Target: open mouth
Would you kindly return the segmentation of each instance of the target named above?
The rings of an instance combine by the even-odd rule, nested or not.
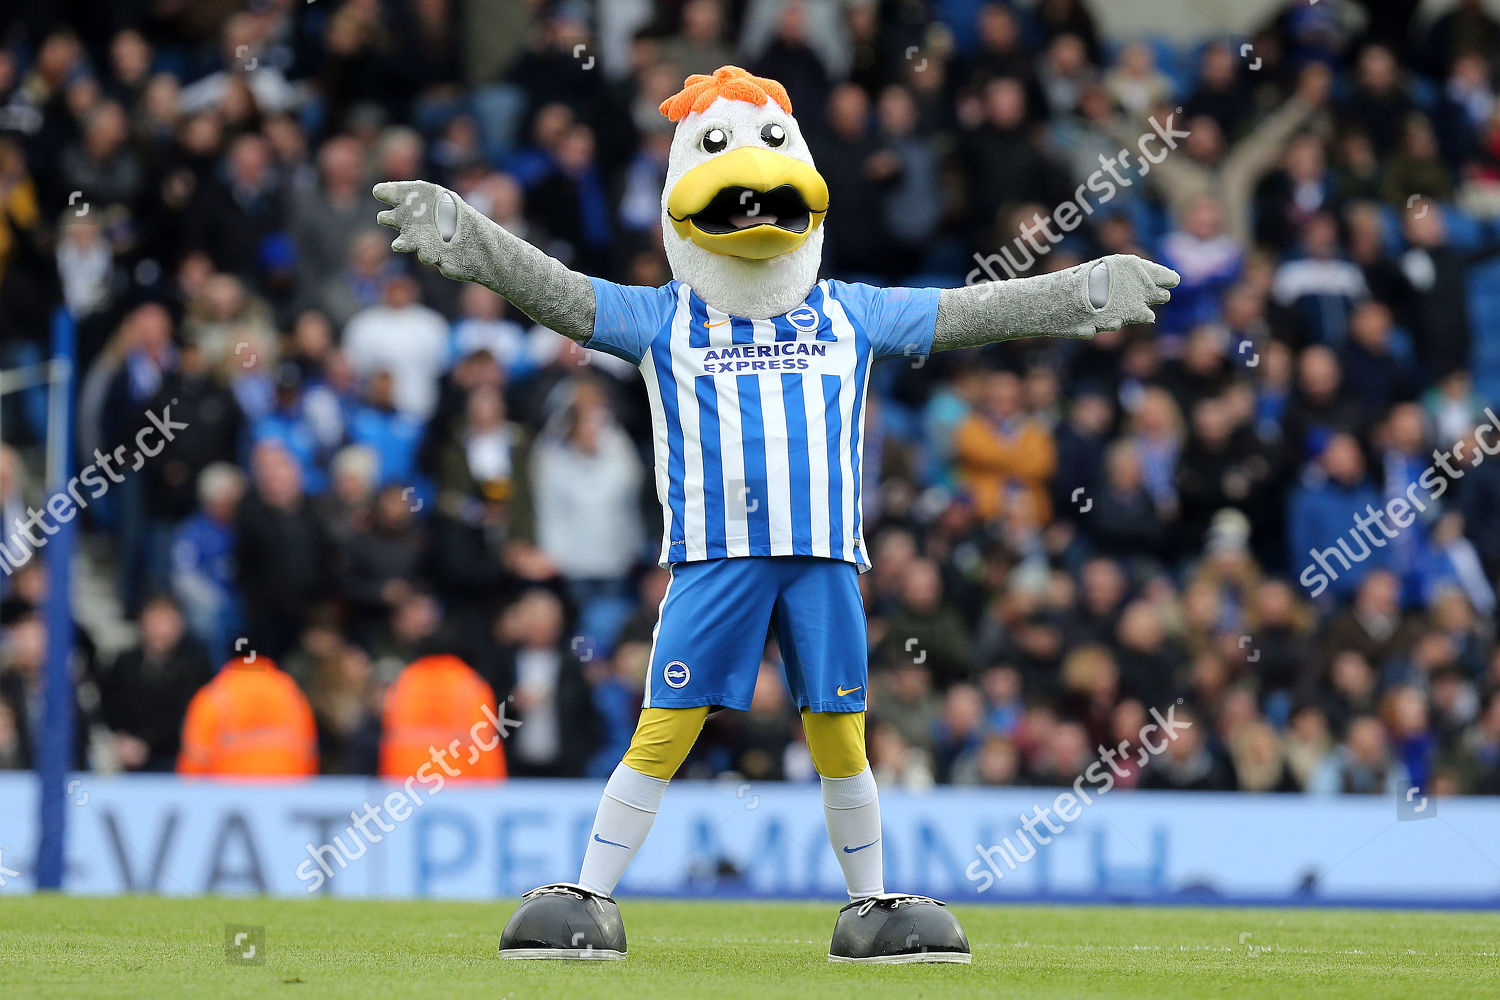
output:
[[[828,209],[827,184],[811,165],[770,150],[745,146],[714,156],[687,171],[667,192],[665,209],[675,234],[709,252],[754,260],[767,260],[795,250],[818,229]]]
[[[714,235],[728,234],[764,225],[774,226],[795,234],[807,233],[811,219],[811,211],[802,194],[792,184],[783,184],[764,192],[737,185],[721,188],[706,206],[686,219],[702,232]]]

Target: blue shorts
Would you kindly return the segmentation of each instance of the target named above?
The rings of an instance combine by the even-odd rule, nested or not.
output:
[[[865,710],[868,661],[866,622],[855,564],[820,557],[778,556],[725,558],[674,564],[654,637],[643,707],[672,708],[715,706],[749,710],[768,633],[776,636],[782,653],[788,687],[799,707],[819,712],[856,712]]]

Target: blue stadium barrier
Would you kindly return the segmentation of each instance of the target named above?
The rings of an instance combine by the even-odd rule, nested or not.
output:
[[[1500,799],[1112,791],[1101,795],[1085,784],[1088,804],[1058,788],[886,790],[882,797],[888,886],[971,902],[1108,902],[1297,905],[1366,905],[1492,908],[1500,906],[1500,867],[1493,834],[1500,826]],[[86,895],[149,892],[178,895],[267,893],[296,899],[313,891],[338,897],[510,899],[534,885],[575,875],[602,787],[595,781],[516,781],[489,787],[415,785],[416,802],[399,785],[358,778],[324,778],[284,785],[190,781],[170,776],[77,774],[70,783],[66,890]],[[813,783],[675,782],[648,840],[620,888],[622,895],[837,899],[843,885],[825,833],[820,793]],[[36,845],[29,820],[37,793],[33,776],[0,773],[0,801],[17,805],[0,815],[0,841],[23,870]],[[1051,818],[1024,823],[1040,804]]]

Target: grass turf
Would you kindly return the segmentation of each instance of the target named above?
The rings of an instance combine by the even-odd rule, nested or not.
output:
[[[973,965],[847,966],[825,961],[835,904],[623,901],[631,954],[626,962],[500,962],[496,939],[513,904],[254,899],[0,897],[0,997],[23,998],[329,997],[368,1000],[457,997],[639,1000],[690,997],[816,1000],[893,995],[942,998],[1256,998],[1454,998],[1500,996],[1500,913],[1117,907],[956,907],[974,948]],[[225,954],[225,923],[264,926],[263,965],[230,965]]]

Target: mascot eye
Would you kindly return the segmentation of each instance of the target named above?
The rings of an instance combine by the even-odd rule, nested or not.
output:
[[[786,140],[786,134],[784,129],[779,123],[769,123],[762,128],[760,136],[766,145],[774,148],[783,145]]]
[[[706,132],[701,141],[702,148],[709,153],[718,153],[726,147],[728,142],[728,135],[723,128],[713,127]]]

